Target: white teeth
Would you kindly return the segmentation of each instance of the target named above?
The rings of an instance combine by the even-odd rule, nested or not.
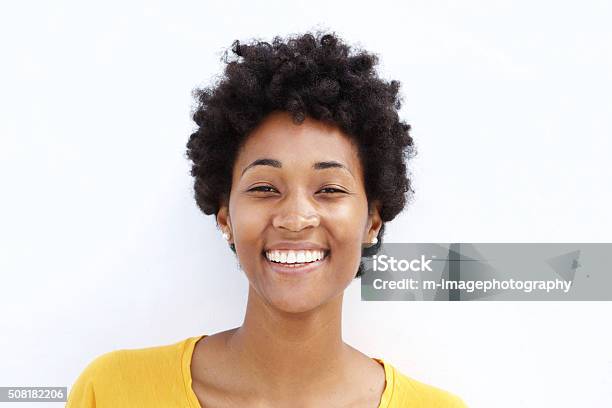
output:
[[[324,258],[325,252],[322,250],[270,250],[266,252],[266,256],[268,260],[275,262],[292,264],[293,263],[305,263],[310,262],[317,261]]]

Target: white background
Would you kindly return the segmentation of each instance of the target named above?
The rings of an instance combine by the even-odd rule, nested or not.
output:
[[[274,1],[162,2],[148,0],[140,2],[4,2],[0,11],[0,210],[0,386],[70,386],[87,363],[96,356],[114,349],[161,345],[238,326],[242,321],[248,285],[213,222],[196,208],[184,149],[191,131],[192,88],[209,85],[222,70],[221,55],[234,39],[264,38],[319,28],[333,29],[349,42],[379,54],[381,77],[401,80],[404,105],[400,114],[412,127],[419,154],[412,164],[416,196],[406,211],[388,226],[387,242],[609,242],[611,229],[612,133],[612,9],[609,1],[428,1],[390,2]],[[612,302],[361,302],[358,279],[345,292],[344,340],[371,356],[383,357],[408,375],[457,393],[472,407],[612,407]]]

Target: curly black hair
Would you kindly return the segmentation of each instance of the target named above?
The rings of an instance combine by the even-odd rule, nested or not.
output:
[[[384,223],[393,220],[403,209],[413,190],[407,172],[406,161],[416,153],[410,133],[411,126],[400,120],[397,112],[401,106],[401,98],[398,94],[400,83],[394,79],[388,82],[380,78],[374,68],[378,63],[378,55],[349,46],[335,33],[308,32],[284,38],[275,36],[271,44],[257,39],[245,45],[236,39],[222,57],[226,65],[222,78],[213,86],[192,91],[197,104],[192,117],[198,127],[188,140],[186,155],[192,162],[191,175],[195,178],[194,187],[196,204],[207,215],[217,214],[221,205],[228,202],[232,183],[232,172],[237,153],[249,134],[268,114],[279,110],[289,112],[295,124],[301,124],[306,116],[335,125],[355,141],[364,172],[365,189],[369,208],[376,199],[380,202],[380,214],[383,224],[378,234],[378,243],[363,251],[364,257],[378,253],[384,233]],[[364,271],[362,263],[355,277],[360,277]],[[234,244],[229,247],[236,253]]]

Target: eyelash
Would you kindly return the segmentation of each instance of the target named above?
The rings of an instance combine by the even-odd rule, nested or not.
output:
[[[273,189],[273,187],[269,186],[257,186],[255,187],[250,189],[247,191],[260,192],[270,192],[261,190],[266,188]],[[338,193],[347,193],[344,191],[336,188],[330,187],[326,187],[322,189],[319,191],[328,190],[335,190],[331,193],[333,194]]]

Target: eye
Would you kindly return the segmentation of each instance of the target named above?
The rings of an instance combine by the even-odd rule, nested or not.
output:
[[[261,185],[263,186],[256,186],[246,191],[251,192],[261,192],[266,193],[273,192],[277,192],[277,191],[274,187],[265,185]],[[329,194],[346,193],[346,191],[337,188],[331,187],[326,187],[318,191]]]
[[[346,192],[340,189],[339,189],[332,187],[326,187],[320,190],[322,192],[328,191],[326,192],[331,193],[333,194],[336,193],[346,193]]]
[[[252,188],[248,190],[249,192],[253,191],[254,192],[272,192],[277,191],[273,188],[275,187],[263,185],[261,186],[257,186]]]

